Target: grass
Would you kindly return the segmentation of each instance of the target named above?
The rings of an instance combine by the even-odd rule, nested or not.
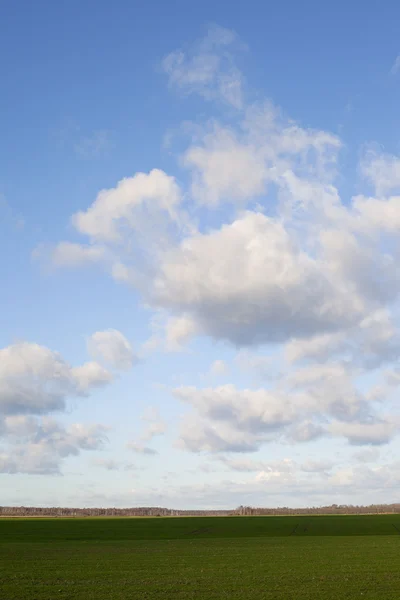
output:
[[[400,599],[400,515],[376,515],[369,516],[255,517],[218,517],[131,519],[116,518],[82,519],[0,519],[0,600],[84,600],[117,600],[140,599],[147,600],[230,599],[235,600],[376,599]]]

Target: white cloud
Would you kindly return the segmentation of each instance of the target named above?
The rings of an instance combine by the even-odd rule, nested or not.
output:
[[[352,281],[340,278],[322,262],[314,259],[298,247],[280,222],[259,213],[246,212],[243,216],[221,229],[208,234],[198,234],[186,239],[177,249],[166,254],[153,284],[152,297],[154,303],[167,309],[189,313],[199,325],[200,330],[216,338],[228,340],[238,345],[255,344],[284,341],[292,336],[307,336],[319,333],[345,329],[358,322],[366,313],[368,306],[365,299],[357,293]]]
[[[57,410],[64,410],[67,396],[74,396],[88,393],[94,387],[107,383],[111,381],[111,375],[96,363],[87,363],[79,367],[72,367],[56,352],[34,343],[22,342],[0,349],[0,414],[42,414]]]
[[[115,188],[103,190],[99,193],[95,201],[87,211],[81,211],[72,216],[72,222],[77,231],[88,236],[92,239],[104,242],[121,242],[126,231],[135,231],[137,235],[143,234],[141,230],[143,211],[148,211],[156,220],[157,212],[165,213],[171,220],[178,220],[178,215],[176,209],[181,200],[181,194],[178,186],[174,178],[167,175],[161,170],[154,169],[149,174],[139,173],[132,177],[121,180]]]
[[[235,34],[231,31],[214,25],[209,27],[207,36],[196,45],[194,49],[185,54],[181,49],[171,53],[163,59],[162,65],[164,72],[168,75],[170,84],[175,86],[186,94],[197,93],[208,99],[216,98],[223,101],[237,109],[241,108],[243,104],[243,77],[241,73],[236,67],[228,49],[236,40]]]
[[[0,453],[0,472],[6,473],[55,474],[60,474],[60,468],[64,459],[70,456],[77,456],[84,450],[100,450],[107,441],[106,433],[107,429],[100,425],[92,425],[74,424],[67,428],[53,419],[46,417],[40,419],[24,416],[6,417],[5,426],[2,432],[2,439],[9,443],[8,451]]]
[[[286,356],[289,362],[293,363],[303,359],[324,360],[331,357],[343,344],[346,338],[345,334],[341,332],[339,333],[315,335],[309,338],[301,339],[293,339],[285,345],[285,350]]]
[[[47,416],[38,418],[34,415],[46,415],[56,411],[61,412],[67,410],[67,398],[87,395],[95,388],[109,383],[112,379],[112,375],[94,361],[74,368],[62,358],[60,354],[38,344],[23,342],[0,349],[0,439],[5,447],[0,450],[0,472],[42,474],[59,474],[62,461],[68,456],[77,455],[82,451],[100,449],[106,441],[106,428],[100,425],[90,425],[74,424],[67,427]]]
[[[392,235],[398,234],[400,227],[400,196],[398,195],[389,197],[384,199],[359,195],[353,198],[354,216],[354,221],[353,225],[354,229],[358,229],[365,232],[374,234],[385,233]]]
[[[114,279],[136,288],[147,307],[153,309],[152,335],[145,348],[179,351],[196,334],[240,348],[234,364],[245,374],[257,374],[268,388],[240,390],[235,384],[211,388],[180,387],[172,393],[189,405],[189,416],[183,421],[179,445],[193,452],[254,452],[270,441],[296,443],[310,442],[324,436],[343,438],[353,444],[381,444],[392,440],[398,428],[393,415],[383,415],[386,399],[400,383],[398,371],[386,371],[386,382],[379,384],[379,370],[394,364],[400,356],[397,307],[400,290],[399,250],[396,236],[400,229],[400,196],[393,195],[400,186],[400,158],[369,147],[361,159],[360,174],[375,189],[371,196],[341,197],[336,184],[342,140],[329,132],[303,127],[288,118],[268,100],[246,105],[243,77],[236,68],[231,52],[239,40],[231,31],[214,28],[193,50],[172,52],[162,63],[172,85],[210,100],[219,99],[240,111],[228,110],[217,119],[185,129],[193,134],[178,163],[188,171],[185,188],[166,172],[155,169],[120,181],[114,188],[101,191],[91,206],[71,217],[75,230],[86,238],[86,244],[64,244],[55,249],[55,262],[64,265],[101,261]],[[99,365],[83,366],[72,372],[87,387],[110,377]],[[154,419],[140,438],[130,443],[133,452],[154,453],[147,443],[164,428]],[[128,359],[126,343],[114,338],[100,354],[114,365]],[[287,364],[276,373],[281,349]],[[359,384],[363,376],[375,378],[374,383]],[[217,361],[212,370],[222,372],[223,366]],[[347,479],[345,470],[338,478]]]
[[[375,191],[378,196],[383,196],[394,190],[400,191],[400,161],[399,157],[393,155],[381,153],[371,148],[365,155],[361,164],[361,171],[364,177],[368,179],[374,187]]]
[[[61,242],[56,246],[52,252],[52,263],[58,267],[75,267],[102,262],[105,257],[105,250],[102,246],[96,245],[85,245],[67,242]]]
[[[192,452],[201,452],[203,451],[212,453],[225,452],[236,452],[240,453],[255,452],[259,449],[262,439],[255,435],[251,436],[246,432],[242,432],[235,430],[224,422],[216,424],[209,420],[200,420],[197,416],[187,420],[182,427],[180,437],[176,444],[178,448]]]
[[[113,380],[113,375],[95,361],[90,361],[78,367],[74,367],[71,371],[74,378],[77,383],[77,390],[81,393],[86,394],[92,387],[100,387],[109,383]]]
[[[179,317],[173,317],[168,319],[165,325],[165,338],[166,350],[173,351],[181,350],[183,345],[197,333],[198,327],[195,321],[190,317],[186,315]]]
[[[181,387],[173,390],[174,396],[180,400],[191,405],[195,410],[193,416],[183,424],[181,432],[180,445],[185,448],[192,451],[225,452],[254,452],[259,448],[263,441],[277,437],[284,427],[292,423],[297,417],[296,407],[290,402],[289,398],[280,396],[264,389],[254,390],[240,390],[229,384],[215,388],[197,389],[193,387]]]
[[[379,309],[370,313],[354,328],[350,328],[344,332],[318,335],[304,339],[293,339],[285,345],[285,353],[287,360],[291,363],[307,360],[315,362],[327,362],[335,358],[341,357],[349,364],[367,369],[375,369],[386,363],[397,360],[400,355],[400,338],[390,313],[387,309]]]
[[[367,444],[376,445],[380,445],[385,444],[390,441],[398,428],[398,423],[383,421],[385,422],[362,423],[340,423],[334,422],[330,427],[331,432],[335,435],[345,436],[351,444],[358,445],[363,445]]]
[[[223,200],[243,202],[260,195],[265,191],[267,182],[273,175],[269,174],[262,155],[258,150],[249,143],[240,143],[231,131],[217,128],[214,133],[206,135],[201,146],[191,146],[184,155],[184,165],[193,171],[192,195],[198,200],[210,205],[217,205]]]
[[[322,131],[304,129],[284,118],[273,105],[267,103],[260,106],[252,106],[247,109],[244,117],[237,128],[227,127],[215,122],[211,123],[184,153],[183,164],[192,171],[193,180],[191,190],[193,197],[200,202],[212,206],[225,202],[245,205],[266,193],[269,184],[273,184],[283,191],[297,197],[306,192],[309,197],[312,185],[300,178],[305,176],[315,178],[316,174],[324,180],[333,174],[340,142],[337,137]]]
[[[93,357],[104,361],[117,369],[126,370],[132,367],[136,360],[131,344],[120,331],[113,329],[96,332],[89,337],[87,341],[88,351]]]
[[[398,432],[400,423],[394,414],[383,417],[376,408],[387,395],[387,389],[377,396],[370,389],[362,393],[353,380],[361,371],[342,363],[312,364],[298,369],[287,376],[283,374],[271,389],[239,389],[231,384],[206,389],[184,386],[173,390],[174,396],[194,409],[183,421],[178,445],[182,448],[194,452],[256,452],[264,443],[284,441],[303,443],[325,436],[341,436],[353,444],[387,444]]]
[[[178,317],[168,317],[166,311],[160,310],[155,313],[150,322],[150,326],[153,333],[150,337],[144,344],[142,349],[146,354],[155,350],[161,350],[165,352],[184,352],[187,345],[194,336],[199,333],[199,326],[192,317],[184,314]]]

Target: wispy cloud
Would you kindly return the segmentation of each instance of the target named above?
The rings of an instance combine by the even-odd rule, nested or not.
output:
[[[400,55],[398,55],[395,60],[390,70],[390,74],[393,75],[397,75],[400,70]]]
[[[105,130],[97,130],[88,135],[80,137],[74,145],[75,153],[80,157],[86,159],[99,158],[107,155],[112,150],[113,146],[112,136],[110,132]]]
[[[52,136],[58,146],[64,148],[72,150],[78,158],[85,159],[96,159],[108,156],[114,148],[113,132],[107,129],[84,130],[82,126],[73,119],[66,119],[62,125],[52,131]]]
[[[230,50],[233,46],[238,45],[238,38],[233,31],[215,25],[210,27],[206,36],[191,49],[187,52],[176,50],[164,58],[162,65],[165,72],[169,78],[170,85],[175,86],[185,94],[198,93],[208,100],[217,98],[237,109],[241,109],[243,105],[243,75],[235,65]]]

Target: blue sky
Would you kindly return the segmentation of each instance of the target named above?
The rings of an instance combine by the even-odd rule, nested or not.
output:
[[[399,414],[395,398],[400,381],[398,320],[399,270],[397,235],[400,227],[400,52],[397,27],[400,9],[394,2],[381,9],[374,3],[282,2],[274,6],[259,2],[150,2],[139,6],[123,0],[58,3],[7,0],[0,7],[1,94],[0,99],[0,274],[2,278],[0,345],[0,486],[2,504],[109,506],[233,507],[240,504],[305,506],[332,502],[365,503],[393,501],[398,493]]]

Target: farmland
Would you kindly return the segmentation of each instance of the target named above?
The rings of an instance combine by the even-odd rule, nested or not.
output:
[[[398,599],[400,595],[400,515],[353,516],[226,517],[55,519],[0,519],[0,596],[1,600],[108,599],[216,599],[227,598],[235,600],[288,599]]]

